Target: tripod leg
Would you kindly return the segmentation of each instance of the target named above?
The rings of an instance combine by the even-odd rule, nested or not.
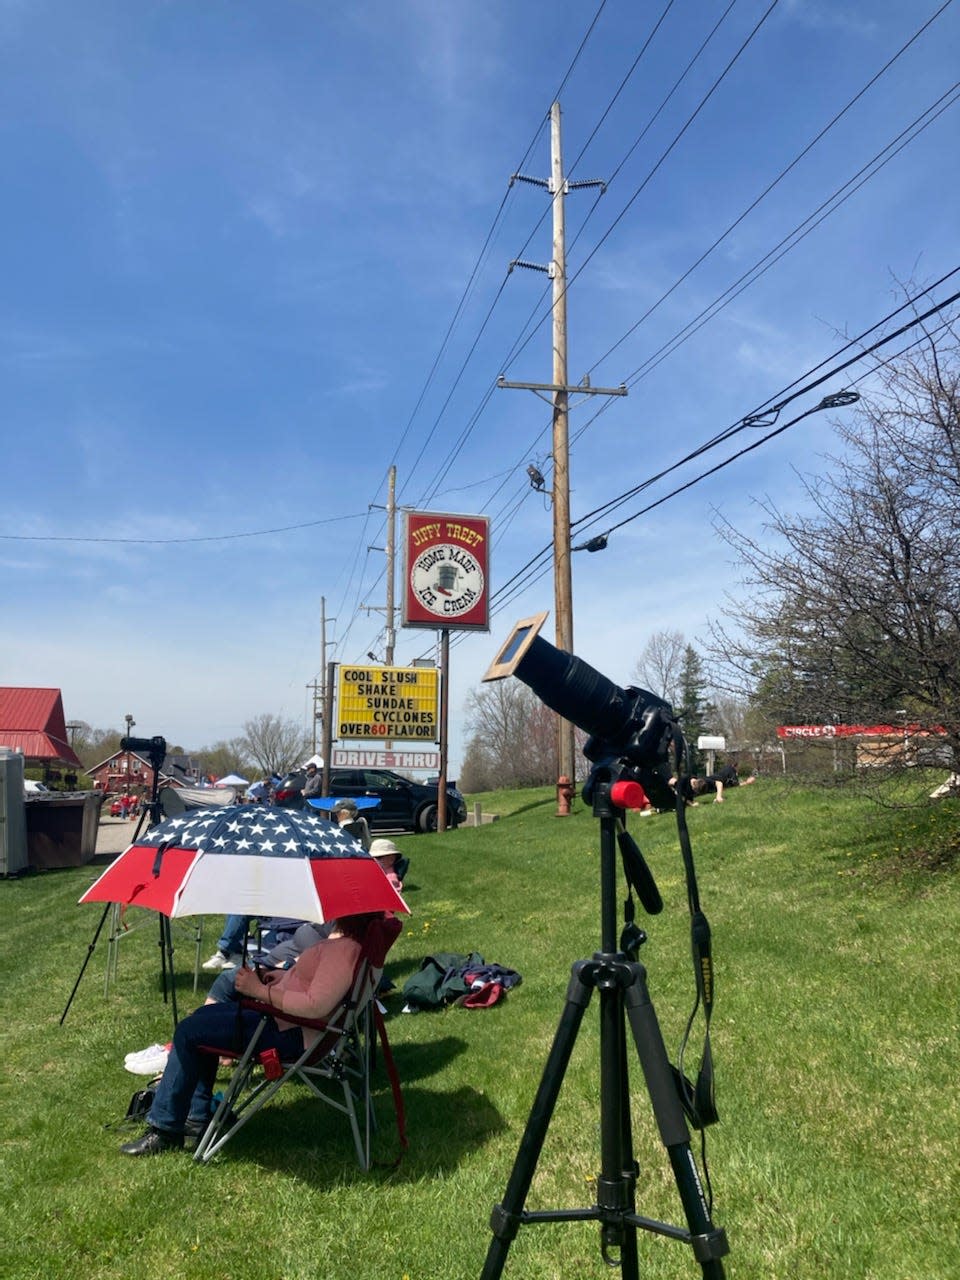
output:
[[[601,1212],[601,1251],[608,1266],[618,1265],[610,1250],[617,1250],[622,1280],[638,1280],[637,1227],[629,1216],[635,1212],[636,1166],[633,1155],[624,1011],[621,987],[603,986],[600,993],[601,1009],[601,1171],[597,1184],[597,1205]]]
[[[65,1007],[58,1024],[62,1026],[78,989],[84,973],[92,955],[98,939],[112,905],[108,903],[104,910],[99,923],[89,944],[87,952]]]
[[[633,964],[634,981],[624,992],[625,1006],[662,1142],[668,1153],[687,1222],[694,1254],[707,1280],[723,1280],[724,1271],[721,1259],[728,1251],[725,1233],[712,1223],[699,1174],[690,1146],[690,1137],[657,1018],[647,989],[645,972],[641,964]]]
[[[160,942],[164,1000],[166,1000],[169,976],[169,987],[174,1029],[178,1023],[177,999],[174,980],[172,927],[170,918],[160,914]]]
[[[491,1227],[494,1237],[489,1246],[481,1280],[495,1280],[502,1274],[510,1244],[517,1234],[527,1196],[583,1016],[589,1003],[592,990],[581,980],[582,961],[573,966],[564,1008],[502,1202],[494,1207],[491,1217]]]

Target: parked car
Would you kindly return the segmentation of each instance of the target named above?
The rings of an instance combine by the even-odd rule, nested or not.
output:
[[[304,808],[304,802],[302,794],[306,779],[305,769],[294,769],[286,774],[275,788],[274,795],[274,803],[278,806],[299,809]]]
[[[374,796],[380,799],[379,807],[364,810],[364,815],[371,830],[407,830],[417,832],[435,831],[437,827],[438,784],[414,782],[390,770],[384,769],[358,768],[330,770],[329,795],[340,798]],[[447,784],[447,826],[454,828],[466,820],[467,812],[464,797],[456,788]]]
[[[43,783],[29,779],[25,779],[23,784],[25,797],[44,795],[52,794],[50,789]]]

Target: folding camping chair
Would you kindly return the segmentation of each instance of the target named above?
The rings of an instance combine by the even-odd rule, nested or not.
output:
[[[299,1080],[317,1099],[348,1117],[360,1167],[366,1171],[371,1167],[371,1135],[375,1126],[371,1082],[375,1029],[379,1030],[390,1074],[403,1144],[402,1104],[376,996],[387,952],[402,928],[399,920],[391,916],[376,920],[368,927],[349,991],[336,1011],[327,1020],[313,1020],[284,1015],[282,1020],[321,1032],[318,1039],[296,1059],[279,1060],[275,1050],[258,1051],[259,1041],[268,1019],[277,1010],[258,1001],[243,1000],[243,1006],[265,1014],[243,1054],[234,1054],[218,1049],[209,1051],[237,1059],[231,1081],[194,1153],[194,1160],[207,1163],[286,1083]],[[263,1067],[264,1077],[242,1098],[257,1068]]]

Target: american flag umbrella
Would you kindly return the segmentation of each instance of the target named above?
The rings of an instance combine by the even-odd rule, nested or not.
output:
[[[79,902],[112,902],[150,908],[170,917],[204,914],[273,915],[322,922],[342,916],[377,911],[410,911],[376,861],[357,842],[314,813],[258,805],[243,805],[191,812],[160,822],[148,830],[110,865]]]

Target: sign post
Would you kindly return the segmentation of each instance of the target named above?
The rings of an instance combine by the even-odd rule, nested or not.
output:
[[[438,831],[446,830],[446,794],[448,737],[449,631],[454,630],[489,630],[489,519],[481,516],[462,516],[445,513],[406,512],[404,516],[404,586],[402,608],[402,626],[438,629],[441,634],[441,679],[442,697],[439,729],[440,769],[438,788]]]

